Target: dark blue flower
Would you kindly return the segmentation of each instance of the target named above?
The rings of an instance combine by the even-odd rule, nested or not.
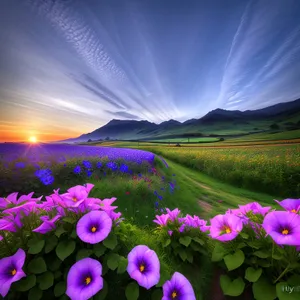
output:
[[[119,169],[122,173],[127,173],[129,170],[127,165],[123,164],[122,164]]]
[[[96,166],[98,169],[102,167],[102,162],[97,162]]]
[[[116,171],[118,169],[118,165],[114,162],[109,162],[105,165],[113,171]]]
[[[92,167],[92,165],[90,161],[84,160],[83,162],[82,160],[82,164],[86,167],[84,168],[91,169]]]
[[[35,172],[35,176],[39,178],[50,176],[52,173],[53,172],[49,169],[40,169],[36,171]]]
[[[162,200],[164,198],[160,195],[158,196],[159,200]]]
[[[158,208],[159,204],[156,200],[155,205],[155,207]]]
[[[91,170],[87,170],[87,177],[90,177],[91,176],[93,172]]]
[[[138,177],[142,177],[142,174],[140,173],[139,172]]]
[[[40,178],[40,181],[45,185],[51,185],[54,181],[54,177],[51,175],[46,175],[48,176],[44,176]]]
[[[162,187],[161,190],[164,190],[164,187]]]
[[[62,165],[65,167],[66,167],[66,164]]]
[[[74,173],[76,174],[80,174],[81,170],[81,167],[80,166],[76,166],[73,170]]]

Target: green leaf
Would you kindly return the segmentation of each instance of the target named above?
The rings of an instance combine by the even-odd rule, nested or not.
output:
[[[125,293],[127,300],[137,300],[139,296],[139,287],[136,282],[131,282],[131,283],[127,285],[125,292]]]
[[[107,266],[110,268],[108,269],[115,270],[117,268],[119,263],[120,257],[119,255],[115,253],[112,253],[108,255],[107,260]]]
[[[77,237],[77,233],[75,228],[73,231],[72,229],[72,232],[70,236],[72,237],[70,238],[76,239]]]
[[[194,237],[193,240],[194,241],[202,246],[206,243],[201,239],[197,237]]]
[[[72,240],[65,240],[67,241],[63,241],[59,242],[59,243],[56,248],[56,253],[60,260],[61,259],[63,261],[74,252],[76,245],[76,243]]]
[[[237,250],[234,254],[230,255],[232,254],[227,255],[224,257],[224,261],[227,267],[228,271],[230,271],[236,269],[242,265],[245,259],[244,253],[240,250]]]
[[[190,251],[186,251],[187,257],[187,261],[191,263],[193,263],[193,255]]]
[[[23,278],[17,282],[14,283],[14,286],[17,291],[24,292],[29,290],[35,286],[36,284],[36,276],[34,275],[30,275]]]
[[[64,282],[59,282],[55,285],[54,289],[54,293],[55,297],[59,297],[61,296],[65,293],[66,289],[66,283]]]
[[[231,280],[227,275],[221,275],[220,280],[220,284],[223,291],[224,295],[233,296],[238,296],[242,294],[244,290],[245,284],[242,278],[240,277],[237,278],[232,281]]]
[[[54,280],[54,276],[52,272],[46,271],[48,272],[43,273],[39,278],[39,286],[41,290],[46,290],[52,286],[53,286]]]
[[[103,287],[102,290],[95,295],[93,296],[93,300],[102,300],[106,299],[106,297],[108,293],[108,285],[106,281],[104,279],[103,283]]]
[[[256,282],[260,277],[262,273],[262,269],[261,268],[257,269],[251,268],[253,267],[248,267],[246,270],[245,275],[245,279],[246,279],[250,282]]]
[[[168,280],[169,280],[170,274],[163,268],[162,270],[161,268],[160,275],[160,280],[156,286],[157,287],[162,287],[164,283]]]
[[[62,263],[60,259],[58,259],[55,255],[55,258],[48,263],[48,266],[49,270],[54,271],[52,272],[59,270],[60,267]]]
[[[237,247],[239,249],[241,249],[247,246],[247,244],[243,242],[242,242],[238,244]]]
[[[280,260],[283,259],[283,255],[279,254],[273,253],[272,258],[276,260]]]
[[[260,247],[257,243],[256,241],[247,241],[247,243],[250,247],[255,249],[259,249]]]
[[[240,231],[240,236],[245,239],[248,239],[249,237],[249,235],[245,233],[241,232]]]
[[[117,274],[121,274],[125,272],[127,268],[128,262],[128,261],[125,257],[121,256],[120,257],[118,264]]]
[[[57,271],[55,271],[54,275],[54,279],[57,280],[58,279],[62,276],[62,272],[59,270]]]
[[[36,287],[34,287],[29,291],[28,296],[28,300],[38,300],[42,299],[43,293],[43,291],[39,289],[39,288],[35,286]]]
[[[70,224],[73,224],[77,221],[73,218],[69,217],[65,217],[62,219],[65,223],[66,222]]]
[[[66,232],[66,231],[63,226],[64,225],[60,225],[55,231],[55,234],[59,239],[61,235]]]
[[[214,248],[212,254],[212,258],[210,259],[214,262],[216,262],[221,261],[226,254],[227,252],[221,244],[216,244]]]
[[[37,257],[29,262],[28,267],[29,272],[36,274],[40,274],[46,271],[47,271],[47,267],[45,262],[43,258],[41,257]]]
[[[261,258],[265,259],[263,258],[268,258],[270,255],[271,254],[265,251],[255,251],[253,254],[258,257]]]
[[[164,241],[162,245],[163,245],[164,248],[168,246],[169,244],[170,246],[171,241],[172,240],[168,238],[168,239]]]
[[[84,258],[86,258],[90,256],[91,254],[92,256],[93,250],[89,249],[82,249],[78,251],[76,257],[76,261],[78,261]]]
[[[27,245],[29,246],[28,253],[31,254],[37,254],[41,252],[45,244],[45,240],[34,238],[29,240]]]
[[[182,260],[185,261],[187,258],[187,254],[185,250],[181,248],[178,250],[178,253]]]
[[[103,245],[108,248],[112,250],[116,247],[118,243],[117,238],[115,234],[111,234],[103,241]]]
[[[101,257],[105,252],[107,248],[102,244],[99,243],[93,246],[93,250],[94,254],[98,257]]]
[[[48,253],[52,251],[56,246],[58,242],[57,236],[53,235],[46,239],[45,253]]]
[[[253,294],[255,299],[258,300],[272,300],[276,299],[276,287],[267,281],[264,277],[260,277],[259,280],[253,283],[252,288]]]
[[[163,296],[163,293],[161,289],[156,289],[156,291],[155,289],[151,295],[151,300],[161,300]]]
[[[180,244],[185,245],[183,246],[188,247],[190,245],[191,241],[192,240],[190,236],[183,236],[185,237],[180,237],[179,240]]]

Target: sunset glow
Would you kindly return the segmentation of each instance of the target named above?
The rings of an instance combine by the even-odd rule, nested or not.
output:
[[[30,138],[28,139],[30,143],[37,143],[37,138],[34,136],[30,136],[32,137],[28,137]]]

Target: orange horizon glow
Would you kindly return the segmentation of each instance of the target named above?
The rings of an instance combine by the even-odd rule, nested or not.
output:
[[[11,131],[11,130],[4,131],[0,130],[1,134],[0,135],[0,143],[7,142],[29,142],[34,143],[28,139],[32,138],[30,137],[35,137],[38,143],[49,142],[51,142],[73,138],[80,136],[83,133],[79,132],[74,134],[74,130],[70,132],[66,130],[64,133],[58,132],[49,132],[45,133],[39,132],[29,132],[25,130],[19,129],[21,130],[15,130]]]

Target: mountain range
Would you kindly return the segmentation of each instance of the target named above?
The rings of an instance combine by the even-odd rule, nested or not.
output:
[[[157,124],[144,120],[140,121],[132,120],[119,120],[113,119],[105,125],[89,133],[84,134],[76,138],[67,139],[59,142],[69,142],[67,143],[83,142],[108,139],[129,140],[146,140],[194,136],[233,136],[265,131],[270,130],[270,126],[275,123],[277,127],[286,130],[298,129],[300,122],[300,99],[289,102],[281,103],[257,110],[245,110],[247,111],[216,109],[211,111],[204,116],[198,119],[191,119],[182,123],[173,119]]]

